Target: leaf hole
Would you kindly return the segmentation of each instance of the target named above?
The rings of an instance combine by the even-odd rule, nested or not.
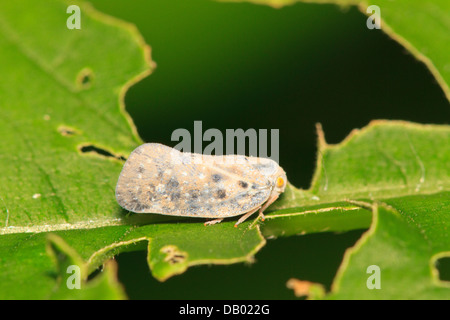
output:
[[[113,158],[121,161],[125,161],[127,159],[122,156],[113,154],[105,149],[96,146],[91,144],[87,145],[82,145],[79,149],[81,153],[86,154],[90,154],[97,155],[102,157]]]
[[[56,130],[63,136],[72,136],[79,133],[76,129],[66,126],[61,126]]]
[[[164,259],[164,261],[169,263],[170,264],[179,264],[184,262],[187,258],[187,253],[185,252],[180,251],[176,246],[172,245],[168,245],[163,247],[160,251],[165,254],[167,255]]]
[[[445,281],[450,282],[450,257],[443,257],[438,259],[437,259],[435,263],[435,266],[438,272],[439,277],[437,278],[441,281]]]
[[[87,281],[90,281],[94,279],[103,272],[104,267],[105,266],[101,265],[90,274],[88,276]]]
[[[93,71],[89,68],[83,68],[78,74],[76,78],[76,83],[78,88],[81,89],[87,89],[91,87],[93,82],[94,76],[94,75]]]

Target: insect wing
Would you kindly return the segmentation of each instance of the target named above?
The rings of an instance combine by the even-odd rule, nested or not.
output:
[[[131,153],[121,172],[116,189],[116,197],[119,204],[127,210],[139,213],[157,213],[171,215],[199,217],[226,217],[238,215],[246,212],[263,204],[270,195],[270,183],[257,167],[242,156],[213,156],[179,152],[175,149],[160,144],[150,143],[141,146]],[[221,159],[226,161],[216,161]]]
[[[276,178],[276,174],[280,168],[278,164],[273,160],[268,158],[248,157],[248,161],[250,165],[251,165],[257,170],[271,182]]]

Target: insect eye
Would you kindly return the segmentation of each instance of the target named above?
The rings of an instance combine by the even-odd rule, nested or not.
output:
[[[283,186],[285,182],[283,178],[282,177],[278,177],[276,181],[276,186],[279,188],[283,187]]]

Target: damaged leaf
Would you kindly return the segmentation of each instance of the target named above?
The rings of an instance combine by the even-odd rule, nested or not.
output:
[[[2,182],[0,186],[0,299],[18,299],[51,297],[58,298],[66,297],[71,291],[54,291],[58,277],[55,273],[54,253],[58,248],[48,249],[47,235],[51,233],[60,237],[71,250],[67,257],[78,257],[89,274],[119,252],[149,249],[148,262],[155,277],[161,280],[182,272],[192,265],[204,263],[232,263],[242,261],[252,261],[254,255],[265,242],[258,229],[247,230],[245,223],[238,231],[229,223],[206,229],[201,223],[150,215],[130,215],[117,204],[114,193],[115,185],[125,159],[132,150],[142,142],[124,109],[123,100],[125,92],[130,85],[150,73],[154,65],[149,56],[150,50],[133,26],[99,13],[85,3],[79,3],[83,16],[82,32],[66,29],[66,9],[68,5],[65,1],[53,0],[43,6],[32,1],[0,3],[0,54],[2,65],[0,112],[0,175]],[[23,5],[34,15],[23,15]],[[114,273],[114,267],[108,267],[109,272]]]
[[[448,239],[442,228],[436,227],[446,216],[447,207],[437,205],[448,200],[449,178],[449,126],[425,126],[400,122],[375,122],[335,146],[328,145],[319,129],[319,160],[311,190],[300,190],[291,185],[266,216],[266,222],[246,221],[236,229],[232,220],[208,228],[194,219],[129,214],[119,207],[114,196],[114,188],[125,158],[142,142],[124,109],[123,96],[130,85],[150,72],[153,67],[149,54],[150,50],[134,27],[101,14],[82,2],[83,25],[89,25],[81,33],[65,28],[67,3],[61,0],[52,0],[44,7],[31,1],[0,3],[0,54],[2,65],[0,112],[0,218],[0,298],[7,299],[76,297],[62,284],[68,275],[63,272],[71,265],[79,265],[84,279],[121,251],[148,250],[148,264],[154,277],[162,281],[183,272],[190,266],[202,264],[226,264],[238,262],[252,262],[255,254],[266,243],[264,238],[325,231],[344,231],[371,227],[366,239],[374,239],[379,251],[390,250],[390,241],[407,241],[406,262],[418,262],[417,273],[424,284],[428,279],[425,270],[435,275],[437,271],[429,265],[448,248]],[[331,296],[344,296],[348,291],[368,290],[359,283],[351,283],[354,274],[359,273],[368,260],[358,265],[358,255],[375,255],[362,239],[362,244],[348,254],[342,266]],[[115,279],[114,264],[106,263],[102,274],[85,283],[87,290],[90,282],[94,290],[80,292],[79,298],[108,298],[101,288],[116,288],[114,298],[124,298]],[[400,278],[401,269],[411,264],[395,264],[381,257],[375,262],[405,284],[415,280],[411,277]],[[432,284],[421,293],[441,297],[441,281]],[[397,296],[396,288],[400,288],[393,277],[390,295]],[[34,15],[22,15],[23,3]],[[434,204],[433,197],[445,199]],[[414,230],[408,238],[404,230]],[[51,37],[53,42],[39,41]]]

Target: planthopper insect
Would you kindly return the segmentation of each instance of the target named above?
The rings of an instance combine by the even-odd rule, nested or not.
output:
[[[213,219],[206,222],[205,226],[221,222],[224,218],[243,215],[236,223],[235,227],[244,221],[252,214],[259,210],[259,216],[264,220],[263,211],[278,198],[285,189],[287,181],[286,174],[282,168],[274,161],[270,159],[237,155],[229,155],[219,156],[182,152],[164,145],[155,143],[148,143],[140,146],[131,153],[124,166],[118,180],[115,193],[119,205],[125,209],[137,213],[155,213],[165,215],[205,218]]]

